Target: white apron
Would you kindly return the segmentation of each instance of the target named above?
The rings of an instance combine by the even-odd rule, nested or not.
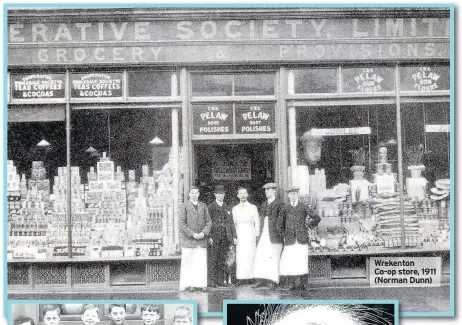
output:
[[[257,207],[247,202],[244,204],[239,204],[233,208],[233,218],[235,225],[237,237],[236,254],[236,278],[240,280],[253,278],[253,270],[256,247],[256,241],[257,229],[259,229],[259,217]]]
[[[207,252],[206,248],[200,247],[194,248],[182,248],[181,262],[180,275],[180,291],[184,291],[187,287],[202,288],[207,287]]]
[[[279,261],[281,256],[282,248],[282,244],[275,244],[271,243],[269,235],[269,226],[268,217],[264,217],[264,222],[263,231],[257,246],[254,265],[254,278],[266,279],[270,280],[276,283],[279,283]]]
[[[308,274],[309,268],[309,253],[307,244],[299,244],[297,240],[296,243],[292,245],[284,246],[280,262],[280,275],[290,276],[294,276]]]

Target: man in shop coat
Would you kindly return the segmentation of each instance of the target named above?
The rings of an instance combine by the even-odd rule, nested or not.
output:
[[[289,203],[284,205],[281,209],[278,220],[278,228],[283,237],[284,247],[280,262],[280,275],[288,276],[291,284],[290,290],[305,290],[303,277],[307,275],[309,270],[308,265],[308,251],[310,239],[308,233],[308,229],[314,228],[322,220],[316,212],[299,201],[299,187],[290,187],[287,191],[289,199]]]
[[[209,284],[210,287],[223,286],[225,282],[225,272],[226,268],[225,264],[227,253],[231,245],[235,244],[236,238],[236,233],[234,223],[232,219],[231,208],[224,202],[225,194],[225,189],[223,185],[217,185],[214,190],[215,200],[208,205],[210,216],[212,221],[212,225],[209,240],[208,256]]]
[[[205,203],[199,201],[199,189],[193,185],[189,191],[189,201],[181,205],[179,211],[180,235],[180,240],[182,251],[180,275],[180,291],[188,290],[193,291],[197,290],[206,291],[207,283],[207,238],[210,232],[212,223],[207,206]]]
[[[277,227],[278,217],[282,206],[282,202],[276,198],[277,183],[268,183],[263,186],[267,199],[261,205],[259,209],[260,226],[259,239],[256,252],[254,270],[254,277],[259,280],[252,288],[264,287],[266,286],[272,289],[279,283],[279,262],[282,250],[282,238]]]

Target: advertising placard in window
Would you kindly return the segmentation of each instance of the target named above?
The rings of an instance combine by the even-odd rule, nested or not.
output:
[[[214,160],[212,167],[212,176],[214,180],[251,180],[251,159],[244,156],[240,156],[233,159],[225,159],[223,158]]]
[[[11,77],[11,83],[12,99],[61,99],[65,97],[65,78],[64,74],[35,73],[37,74],[13,74]]]
[[[274,133],[275,131],[274,104],[236,104],[235,108],[236,120],[236,134],[251,134],[270,133]]]
[[[449,90],[449,66],[416,66],[400,67],[401,90],[404,91],[429,92],[440,90]]]
[[[201,104],[193,106],[193,134],[196,135],[225,134],[229,134],[233,133],[233,112],[231,104]]]
[[[343,92],[370,93],[394,91],[395,87],[393,69],[388,67],[368,67],[364,68],[346,68],[342,69],[343,83]]]
[[[71,86],[71,98],[99,98],[118,97],[122,97],[123,73],[110,73],[96,72],[94,73],[85,73],[87,74],[80,73],[71,75],[70,88]]]

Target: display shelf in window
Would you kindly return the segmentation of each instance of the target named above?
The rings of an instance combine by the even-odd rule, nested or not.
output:
[[[34,162],[32,174],[33,178],[28,180],[23,176],[21,181],[17,184],[18,177],[11,176],[10,187],[21,191],[11,191],[9,204],[8,225],[9,240],[8,245],[9,259],[49,259],[67,257],[69,253],[68,240],[69,230],[72,235],[72,252],[75,257],[95,259],[114,258],[151,258],[171,256],[177,254],[177,244],[174,235],[175,228],[173,202],[173,175],[170,167],[172,163],[170,154],[169,162],[160,170],[150,171],[148,165],[143,165],[141,177],[137,181],[134,169],[129,171],[128,181],[125,181],[125,175],[119,165],[113,170],[115,164],[103,155],[98,167],[109,166],[103,170],[91,168],[88,174],[88,184],[82,184],[79,167],[71,166],[72,226],[68,229],[68,215],[67,167],[58,167],[58,175],[54,177],[53,191],[50,196],[49,180],[44,179],[43,162]],[[10,162],[9,166],[10,174],[14,174],[14,163]]]

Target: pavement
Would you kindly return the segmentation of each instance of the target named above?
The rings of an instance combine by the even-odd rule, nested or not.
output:
[[[400,300],[399,312],[450,312],[450,286],[444,283],[439,287],[421,287],[417,288],[405,287],[380,288],[362,287],[318,287],[303,291],[289,291],[285,289],[254,289],[249,286],[218,288],[210,288],[205,292],[178,292],[177,287],[166,287],[147,290],[141,287],[137,291],[135,286],[112,288],[108,291],[91,291],[67,293],[45,293],[35,292],[9,294],[9,299],[29,299],[38,300],[42,299],[63,300],[121,300],[125,299],[142,300],[146,299],[153,300],[198,300],[199,312],[222,313],[222,300],[285,300],[289,299],[326,300],[372,300],[376,299],[383,300]]]

